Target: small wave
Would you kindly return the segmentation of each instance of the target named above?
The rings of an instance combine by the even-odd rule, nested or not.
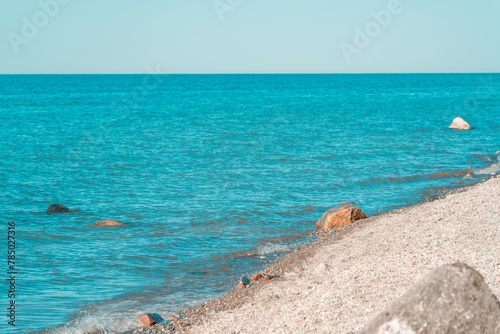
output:
[[[498,164],[493,164],[486,168],[480,169],[474,172],[475,174],[482,175],[488,175],[495,174],[499,172],[500,172],[500,165]]]
[[[138,325],[135,320],[141,315],[128,319],[117,319],[112,315],[105,312],[100,312],[96,314],[82,314],[64,326],[58,327],[48,331],[51,334],[109,334],[122,333],[138,327]]]
[[[263,255],[280,252],[288,248],[288,246],[283,244],[273,244],[269,243],[258,247],[255,250],[256,255],[262,256]]]
[[[370,182],[379,183],[387,183],[400,182],[400,183],[416,181],[425,180],[436,180],[450,178],[456,178],[461,177],[474,172],[474,170],[469,168],[470,169],[459,170],[451,172],[438,172],[427,174],[402,177],[394,177],[378,178],[374,178],[370,179]]]

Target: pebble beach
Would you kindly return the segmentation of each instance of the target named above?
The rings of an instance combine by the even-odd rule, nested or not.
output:
[[[432,201],[394,211],[359,221],[351,225],[329,232],[318,233],[318,240],[308,243],[290,251],[271,266],[259,273],[272,279],[266,281],[262,279],[244,289],[230,291],[225,295],[174,315],[164,322],[150,327],[137,328],[133,333],[163,333],[167,332],[186,333],[354,333],[359,331],[372,319],[432,270],[446,264],[462,262],[477,270],[498,299],[500,295],[500,204],[498,199],[500,192],[500,177],[496,175],[484,183],[464,188]]]

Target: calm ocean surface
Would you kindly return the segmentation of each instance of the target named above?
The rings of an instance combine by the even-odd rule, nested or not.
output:
[[[7,221],[17,222],[16,333],[42,332],[55,333],[87,333],[98,330],[114,334],[137,326],[136,319],[147,311],[166,315],[232,289],[240,276],[266,267],[276,251],[305,240],[324,211],[344,201],[355,202],[369,215],[417,203],[445,189],[453,189],[469,167],[478,173],[464,184],[476,183],[488,176],[500,150],[500,74],[454,75],[179,75],[0,76],[0,187],[2,202],[2,234],[6,237]],[[79,211],[68,214],[45,214],[50,203],[60,203]],[[448,125],[459,115],[474,127],[469,131],[449,130]],[[116,219],[125,224],[119,227],[98,228],[93,225],[97,220]],[[3,315],[7,304],[6,282],[1,295]],[[0,322],[0,333],[9,331],[5,314]],[[2,279],[8,276],[4,257]]]

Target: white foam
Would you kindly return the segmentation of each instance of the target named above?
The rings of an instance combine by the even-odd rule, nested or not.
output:
[[[116,315],[112,315],[105,312],[99,312],[96,314],[89,314],[83,315],[63,326],[54,329],[48,332],[54,334],[109,334],[122,333],[136,328],[140,325],[135,321],[141,314],[134,317],[130,317],[127,319],[117,319]]]
[[[280,252],[287,248],[288,248],[288,246],[281,244],[277,244],[267,243],[267,244],[257,247],[256,252],[256,254],[261,256],[264,255],[272,253]]]

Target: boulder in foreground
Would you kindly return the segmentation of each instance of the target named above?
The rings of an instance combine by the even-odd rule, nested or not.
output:
[[[483,277],[476,271],[462,263],[458,263],[450,265],[445,265],[434,270],[430,273],[387,309],[374,318],[359,334],[376,333],[380,334],[399,333],[413,334],[420,333],[434,334],[441,333],[467,334],[480,333],[500,333],[500,304],[484,281]]]
[[[321,218],[316,224],[316,228],[319,229],[327,230],[351,224],[358,220],[364,219],[369,217],[359,208],[351,205],[347,205],[340,208],[335,208],[330,210],[323,214]]]
[[[140,317],[138,320],[143,326],[151,326],[155,324],[163,321],[163,320],[160,315],[159,315],[155,313],[149,313]]]
[[[123,224],[119,222],[114,220],[103,220],[105,221],[100,221],[95,223],[96,226],[116,226],[121,225]]]
[[[63,213],[70,212],[70,211],[66,206],[59,204],[52,204],[48,206],[47,213]]]
[[[458,117],[454,119],[452,123],[452,124],[448,127],[452,129],[467,130],[471,129],[471,128],[470,124],[460,117]]]

